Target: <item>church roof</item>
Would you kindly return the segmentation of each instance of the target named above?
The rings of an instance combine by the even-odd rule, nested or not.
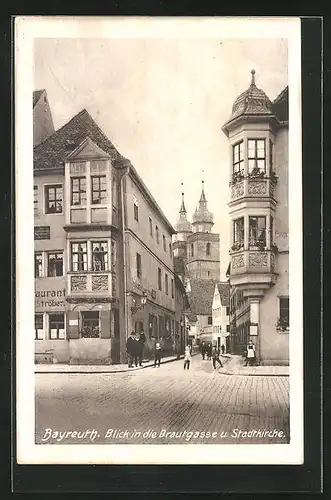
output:
[[[187,213],[184,201],[184,193],[182,193],[182,201],[181,206],[179,212],[179,217],[175,225],[175,228],[177,232],[191,232],[192,230],[191,224],[188,220],[187,217]]]
[[[202,189],[200,198],[199,203],[199,208],[196,208],[192,218],[194,224],[195,223],[213,223],[214,217],[212,213],[208,210],[207,205],[207,201],[204,190],[204,181],[202,181]]]

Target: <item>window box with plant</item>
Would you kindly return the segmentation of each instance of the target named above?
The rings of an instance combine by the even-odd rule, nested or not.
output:
[[[275,326],[277,331],[289,331],[289,323],[288,319],[284,318],[278,318],[277,322]]]
[[[233,172],[232,177],[230,184],[230,185],[235,184],[243,180],[244,178],[244,172],[242,171],[235,171],[237,172]]]
[[[261,170],[259,167],[255,167],[249,172],[248,176],[249,178],[258,179],[265,178],[265,171]]]
[[[279,251],[277,246],[276,244],[272,244],[270,245],[270,249],[274,254],[278,254]]]
[[[244,244],[240,242],[235,242],[231,247],[231,251],[239,251],[244,249]]]

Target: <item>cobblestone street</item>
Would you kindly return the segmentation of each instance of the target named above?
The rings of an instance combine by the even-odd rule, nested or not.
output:
[[[212,444],[243,443],[289,443],[289,377],[273,376],[234,376],[213,372],[211,361],[202,361],[200,356],[195,356],[192,360],[190,371],[184,370],[182,360],[165,364],[158,368],[147,368],[139,371],[122,373],[63,374],[57,373],[39,373],[35,375],[36,385],[36,443],[79,444],[159,444],[208,443]],[[274,437],[265,436],[265,430],[274,432]],[[256,430],[250,436],[244,433]],[[63,434],[68,431],[76,434]]]

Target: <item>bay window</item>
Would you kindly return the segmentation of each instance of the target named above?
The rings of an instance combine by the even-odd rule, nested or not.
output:
[[[95,271],[103,271],[108,270],[108,246],[107,241],[104,241],[100,242],[92,242],[92,270]]]
[[[265,143],[265,139],[248,139],[248,171],[251,176],[257,175],[261,175],[265,174],[266,170],[266,158]]]
[[[265,248],[266,244],[266,216],[249,216],[249,246],[256,246]]]
[[[80,205],[86,205],[86,178],[84,177],[71,177],[71,205],[79,206]]]
[[[87,271],[87,244],[86,242],[82,242],[80,243],[71,243],[71,270],[74,271]]]
[[[233,154],[233,174],[235,175],[244,174],[244,143],[245,142],[241,141],[240,142],[234,145],[232,150]]]
[[[102,176],[92,176],[91,179],[91,203],[94,204],[103,204],[107,203],[107,189],[106,176],[104,175]]]

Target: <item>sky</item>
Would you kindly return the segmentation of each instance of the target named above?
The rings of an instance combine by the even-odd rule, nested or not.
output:
[[[46,89],[56,130],[85,107],[121,154],[131,161],[172,225],[176,223],[181,202],[182,182],[185,195],[185,203],[190,221],[199,199],[203,179],[209,210],[213,212],[215,224],[213,231],[220,233],[221,278],[224,278],[229,259],[229,219],[228,212],[230,157],[229,143],[221,128],[230,116],[233,103],[238,95],[249,87],[251,76],[251,70],[255,68],[255,82],[272,100],[288,85],[287,39],[219,39],[215,38],[99,38],[39,38],[34,41],[34,90]]]

